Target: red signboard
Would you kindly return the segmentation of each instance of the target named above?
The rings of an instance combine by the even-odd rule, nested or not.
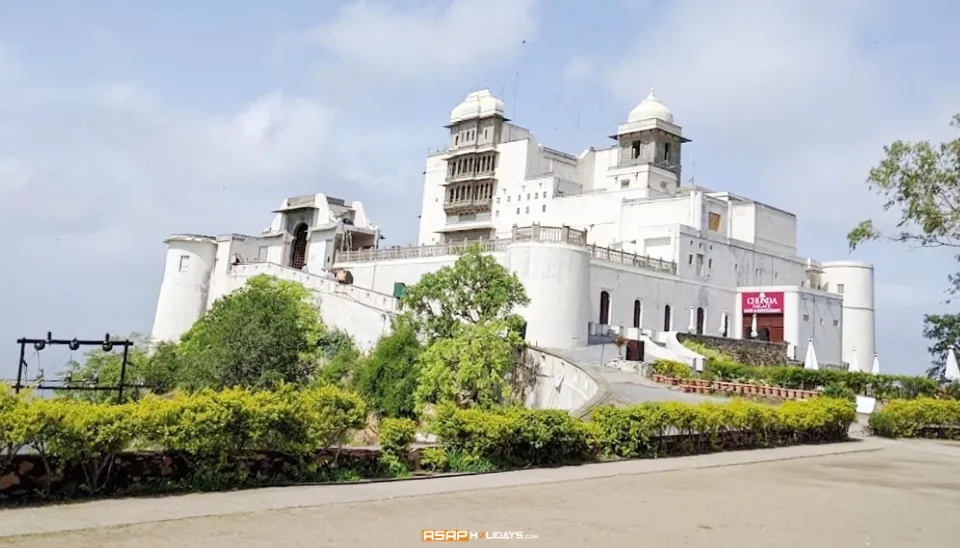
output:
[[[742,311],[746,314],[772,314],[783,313],[784,292],[746,292],[741,294]]]

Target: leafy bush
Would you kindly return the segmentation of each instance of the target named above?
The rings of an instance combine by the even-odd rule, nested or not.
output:
[[[684,363],[672,360],[658,359],[652,365],[652,371],[654,374],[661,375],[668,377],[685,379],[694,376],[690,366]]]
[[[792,389],[811,390],[832,385],[846,387],[856,395],[870,395],[882,400],[902,398],[909,399],[936,395],[939,385],[934,380],[924,377],[893,375],[874,375],[870,373],[829,370],[810,370],[794,366],[772,367],[754,367],[736,363],[717,360],[709,360],[705,367],[705,377],[730,382],[753,382]]]
[[[560,410],[532,410],[521,408],[506,408],[494,410],[470,409],[460,409],[449,403],[438,407],[436,416],[430,422],[430,430],[437,435],[448,455],[456,455],[461,459],[487,462],[498,468],[512,468],[585,461],[590,459],[593,453],[594,439],[591,429],[583,422]]]
[[[868,424],[873,434],[889,438],[906,437],[930,437],[954,439],[960,439],[960,401],[925,398],[911,400],[894,400],[886,403],[882,408],[871,415]]]
[[[30,396],[11,396],[8,391],[0,391],[0,442],[6,450],[28,449],[38,454],[49,478],[70,462],[82,468],[84,483],[79,488],[91,493],[103,490],[110,481],[116,454],[136,449],[178,453],[189,463],[191,475],[186,481],[193,487],[214,489],[243,486],[249,478],[243,462],[263,450],[281,453],[302,463],[312,458],[316,451],[345,441],[348,431],[363,427],[366,416],[365,404],[360,397],[333,387],[296,390],[290,385],[282,385],[273,391],[253,391],[237,388],[217,392],[206,390],[193,394],[178,393],[163,397],[149,396],[136,403],[112,405],[65,399],[43,399]]]
[[[595,409],[592,414],[603,452],[610,456],[637,458],[659,457],[675,454],[700,453],[725,449],[778,446],[799,443],[818,443],[846,439],[848,428],[855,419],[855,406],[849,401],[824,398],[806,402],[787,402],[777,407],[743,401],[721,404],[710,403],[691,405],[675,402],[646,403],[622,408],[606,407]]]
[[[380,460],[394,476],[400,476],[409,474],[410,468],[407,456],[410,444],[415,440],[417,424],[412,420],[405,418],[387,418],[380,423],[378,439],[381,449]]]
[[[415,393],[420,381],[420,367],[419,360],[423,348],[417,337],[414,327],[406,323],[398,322],[394,327],[393,332],[380,339],[368,358],[362,361],[351,386],[370,403],[371,410],[384,417],[416,417]]]
[[[838,399],[843,399],[856,402],[856,395],[853,390],[846,386],[841,384],[828,384],[823,391],[823,396],[826,397]]]

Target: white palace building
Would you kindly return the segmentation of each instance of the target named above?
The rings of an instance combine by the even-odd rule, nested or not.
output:
[[[285,199],[260,236],[175,234],[170,238],[152,335],[155,341],[178,339],[219,297],[242,286],[249,277],[263,273],[300,281],[317,292],[324,321],[348,331],[369,349],[388,328],[400,294],[424,274],[454,263],[465,241],[478,242],[523,282],[532,301],[522,312],[527,320],[526,340],[542,348],[577,349],[612,331],[645,343],[647,358],[689,354],[677,346],[676,332],[787,342],[790,356],[802,361],[811,341],[822,364],[851,363],[870,364],[875,351],[874,272],[871,264],[849,261],[820,262],[798,255],[796,215],[733,193],[681,185],[681,151],[687,139],[668,108],[651,91],[612,135],[613,146],[572,155],[541,146],[530,131],[507,120],[502,102],[485,90],[471,93],[452,112],[448,124],[449,148],[427,156],[418,246],[383,248],[379,228],[367,217],[363,205],[318,194]]]

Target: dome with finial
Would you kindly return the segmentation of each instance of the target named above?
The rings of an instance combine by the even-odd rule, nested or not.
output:
[[[492,95],[489,89],[485,89],[469,93],[466,97],[463,102],[453,109],[450,119],[450,125],[455,124],[461,121],[470,119],[481,118],[497,115],[503,117],[504,115],[504,106],[503,102]]]
[[[654,90],[651,89],[646,99],[645,99],[631,111],[628,118],[628,122],[637,122],[652,119],[658,119],[672,124],[674,119],[672,113],[660,99],[656,97]]]

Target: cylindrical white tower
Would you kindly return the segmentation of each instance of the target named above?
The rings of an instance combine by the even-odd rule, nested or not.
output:
[[[531,304],[519,311],[527,321],[526,339],[530,344],[544,348],[568,349],[586,346],[587,342],[590,311],[589,293],[590,277],[590,256],[585,248],[562,243],[543,243],[526,242],[512,244],[508,247],[506,265],[525,286]]]
[[[176,341],[205,313],[211,274],[214,267],[217,250],[217,243],[214,237],[195,235],[173,235],[165,241],[168,246],[163,280],[161,284],[151,338],[153,342]]]
[[[869,371],[876,350],[875,329],[875,308],[874,269],[872,264],[854,261],[832,261],[821,263],[821,282],[826,284],[826,291],[843,294],[842,313],[842,358],[844,362],[851,363],[855,349],[859,366],[863,370]]]

